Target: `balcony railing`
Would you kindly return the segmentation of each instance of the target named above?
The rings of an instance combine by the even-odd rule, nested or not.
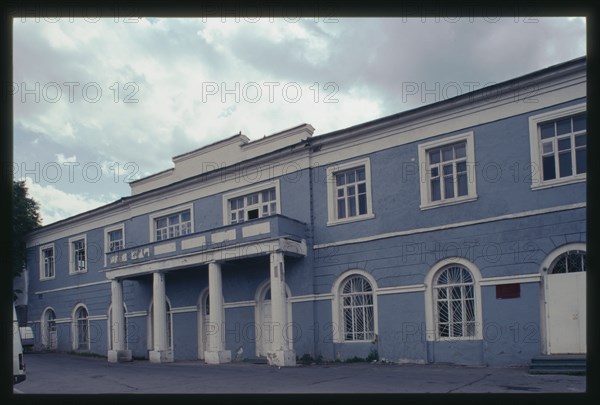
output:
[[[269,217],[254,220],[238,224],[230,225],[168,239],[130,247],[114,252],[105,253],[107,257],[106,264],[107,269],[145,262],[150,260],[174,257],[179,255],[229,247],[246,243],[279,238],[285,238],[300,241],[306,238],[306,223],[280,215],[274,215]]]

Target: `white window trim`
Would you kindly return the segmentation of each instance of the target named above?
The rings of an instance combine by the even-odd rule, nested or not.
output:
[[[194,212],[193,203],[187,203],[189,204],[181,205],[157,212],[149,215],[149,219],[150,241],[152,243],[157,241],[156,238],[155,219],[166,216],[183,211],[190,209],[191,230],[190,235],[195,232],[194,216]],[[159,242],[164,242],[170,239],[166,239]]]
[[[421,202],[420,209],[423,210],[473,201],[477,199],[475,165],[475,157],[474,136],[472,131],[424,143],[418,145],[419,166],[420,178],[420,192]],[[427,150],[462,141],[466,141],[466,154],[468,194],[464,196],[456,197],[449,199],[432,202],[430,196],[429,184]]]
[[[40,320],[41,338],[41,342],[43,347],[49,348],[50,346],[51,338],[48,334],[48,330],[47,313],[51,310],[54,314],[55,326],[56,328],[56,312],[53,307],[48,306],[42,311],[42,315]],[[56,342],[56,343],[58,347],[58,342]],[[58,334],[57,337],[58,340]]]
[[[263,191],[274,187],[276,195],[276,214],[281,214],[280,182],[279,179],[269,181],[228,193],[222,195],[223,221],[223,225],[231,225],[229,210],[229,200],[236,198]]]
[[[87,238],[86,234],[82,234],[68,239],[69,247],[69,274],[72,275],[87,273],[88,269],[88,261],[89,251],[87,242]],[[74,253],[73,242],[84,239],[85,251],[85,270],[81,271],[75,271]]]
[[[332,301],[333,339],[334,343],[344,343],[351,344],[358,343],[373,342],[373,340],[345,340],[343,331],[344,327],[343,306],[341,300],[341,285],[350,277],[358,275],[367,279],[371,285],[373,297],[374,334],[376,340],[378,336],[378,297],[377,292],[378,288],[375,280],[371,274],[363,270],[358,269],[354,269],[345,272],[337,278],[332,287],[332,292],[333,296]]]
[[[587,173],[577,174],[568,177],[558,178],[551,180],[544,181],[542,178],[542,166],[540,150],[540,143],[538,131],[538,125],[545,121],[550,121],[587,111],[587,103],[581,103],[576,105],[563,108],[532,116],[529,117],[530,154],[531,162],[531,189],[535,190],[558,186],[585,181],[587,177]]]
[[[55,243],[51,243],[40,246],[39,251],[39,259],[40,281],[53,280],[56,276],[56,250],[54,244]],[[52,277],[45,277],[45,271],[43,251],[50,248],[53,249],[53,255],[54,273]]]
[[[127,248],[126,247],[125,242],[126,244],[125,235],[125,227],[124,222],[120,224],[108,227],[107,226],[104,230],[104,267],[108,266],[107,265],[107,254],[112,252],[109,252],[109,246],[110,242],[109,237],[109,233],[116,230],[122,230],[123,240],[123,249]]]
[[[89,310],[86,305],[82,303],[78,303],[74,308],[72,314],[71,320],[72,332],[72,349],[75,351],[81,350],[79,348],[79,342],[78,319],[76,316],[78,310],[83,307],[87,313],[87,342],[87,351],[91,350],[90,315]]]
[[[458,257],[451,257],[439,261],[431,268],[425,279],[425,296],[426,330],[426,341],[447,341],[470,340],[482,340],[483,336],[481,288],[480,286],[481,278],[481,273],[477,266],[468,260]],[[441,270],[450,265],[459,265],[464,267],[470,271],[473,277],[473,281],[475,304],[475,326],[476,324],[475,336],[453,337],[437,337],[437,325],[435,324],[434,307],[435,301],[433,283],[435,278]]]
[[[326,171],[327,194],[328,214],[328,219],[327,226],[332,226],[340,224],[371,219],[375,217],[373,210],[371,186],[371,175],[370,158],[366,158],[355,160],[348,162],[329,166]],[[365,166],[365,177],[367,204],[367,213],[365,214],[345,218],[341,219],[337,219],[336,211],[337,203],[335,175],[337,173],[361,166]]]

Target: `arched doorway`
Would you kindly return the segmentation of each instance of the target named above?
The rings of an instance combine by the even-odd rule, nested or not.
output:
[[[563,246],[557,249],[549,255],[542,265],[543,289],[542,312],[545,335],[544,344],[541,350],[546,354],[582,354],[587,352],[586,335],[586,248],[584,243],[578,243]]]
[[[169,350],[173,350],[173,331],[172,314],[170,300],[166,297],[166,321],[167,343]],[[147,335],[147,346],[148,350],[154,350],[153,346],[154,338],[154,334],[153,323],[154,319],[153,312],[153,302],[151,302],[149,308],[148,312]]]
[[[43,312],[41,324],[42,324],[42,348],[46,350],[57,350],[57,339],[56,318],[56,314],[52,308],[45,308],[47,309]]]
[[[255,311],[255,317],[256,325],[255,329],[256,335],[256,357],[266,357],[267,352],[271,351],[271,346],[273,343],[273,334],[274,330],[272,324],[271,292],[269,279],[258,287],[255,299],[256,304]],[[290,301],[291,291],[286,283],[287,315],[288,324],[292,324],[292,310]],[[288,339],[288,349],[291,350],[292,346],[292,342]],[[288,333],[291,340],[292,334],[291,330]]]
[[[197,310],[198,318],[197,316],[198,328],[198,359],[204,360],[204,352],[209,350],[208,339],[207,331],[208,331],[210,319],[210,313],[209,294],[208,287],[201,292],[199,296],[197,306]]]

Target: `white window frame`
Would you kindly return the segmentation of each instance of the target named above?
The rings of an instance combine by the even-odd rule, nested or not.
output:
[[[279,179],[277,179],[238,190],[233,192],[227,193],[222,195],[223,219],[223,225],[231,225],[230,205],[229,200],[233,199],[264,191],[271,188],[275,188],[276,200],[276,210],[275,214],[281,214],[281,206],[280,183]],[[247,219],[243,222],[246,223]],[[261,218],[259,213],[259,219]]]
[[[195,231],[193,202],[188,204],[181,205],[171,208],[149,215],[150,242],[164,242],[174,238],[169,238],[158,241],[156,238],[156,231],[155,220],[162,217],[167,216],[184,211],[189,210],[190,214],[191,229],[189,235],[193,234]]]
[[[371,185],[371,170],[370,159],[369,157],[333,165],[328,167],[326,171],[327,194],[328,212],[328,219],[327,226],[332,226],[352,222],[366,220],[374,218]],[[367,211],[365,214],[348,217],[341,219],[337,219],[337,191],[335,174],[363,166],[364,165],[365,171],[366,197],[367,201]]]
[[[40,280],[42,281],[54,279],[56,275],[56,250],[53,243],[49,244],[43,245],[39,247],[39,260]],[[53,254],[52,258],[53,266],[53,272],[52,276],[47,277],[45,274],[45,262],[44,251],[52,248]]]
[[[89,310],[85,304],[79,303],[74,308],[72,315],[72,349],[75,351],[91,351],[90,322],[90,314]],[[86,320],[87,326],[87,341],[86,345],[87,347],[83,349],[79,347],[79,321],[76,315],[80,308],[84,308],[87,314]]]
[[[543,171],[540,146],[541,140],[540,141],[538,125],[546,121],[552,121],[578,114],[583,112],[587,112],[587,103],[581,103],[579,104],[528,117],[529,119],[530,153],[531,165],[531,189],[536,190],[568,184],[586,181],[587,173],[575,174],[571,176],[553,179],[544,181],[542,173]],[[576,147],[573,144],[573,149]]]
[[[338,277],[334,283],[332,289],[333,300],[332,301],[333,339],[334,343],[345,343],[349,344],[358,343],[372,342],[376,340],[378,336],[378,296],[377,291],[378,287],[376,282],[371,274],[363,270],[358,269],[354,269],[345,272]],[[374,338],[366,340],[345,340],[344,328],[345,328],[341,287],[350,277],[360,276],[365,278],[371,285],[373,300],[373,328]]]
[[[473,263],[463,258],[457,257],[451,257],[439,261],[431,268],[425,279],[425,284],[426,290],[424,295],[425,299],[426,325],[426,341],[447,341],[470,340],[482,340],[483,336],[481,288],[480,286],[481,278],[481,272]],[[434,283],[439,273],[446,268],[453,265],[465,267],[470,272],[473,279],[475,318],[475,334],[472,336],[450,337],[438,337],[438,326],[435,320],[436,302]]]
[[[69,245],[69,274],[72,275],[87,273],[88,269],[88,256],[89,252],[88,247],[86,234],[82,234],[75,237],[71,237],[68,241]],[[76,264],[74,258],[74,242],[78,241],[83,239],[85,248],[85,270],[76,270]]]
[[[476,200],[478,198],[476,188],[475,159],[475,155],[474,136],[472,131],[420,144],[418,146],[420,181],[420,192],[421,202],[420,209],[423,210],[462,203]],[[433,201],[431,200],[430,185],[430,173],[427,153],[429,150],[456,143],[462,141],[466,141],[466,155],[467,177],[468,191],[467,195]]]
[[[122,240],[123,246],[122,250],[126,248],[125,233],[125,227],[123,223],[116,225],[105,228],[104,233],[104,245],[105,243],[104,250],[104,266],[107,267],[107,254],[116,252],[118,251],[112,252],[109,250],[110,246],[109,232],[110,233],[117,230],[122,230]]]

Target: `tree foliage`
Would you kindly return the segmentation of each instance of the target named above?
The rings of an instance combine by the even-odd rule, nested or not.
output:
[[[12,267],[13,277],[20,275],[26,263],[26,253],[25,238],[28,233],[40,226],[39,204],[32,198],[28,197],[28,191],[24,181],[13,181],[12,216],[12,235],[11,239],[12,247]]]

